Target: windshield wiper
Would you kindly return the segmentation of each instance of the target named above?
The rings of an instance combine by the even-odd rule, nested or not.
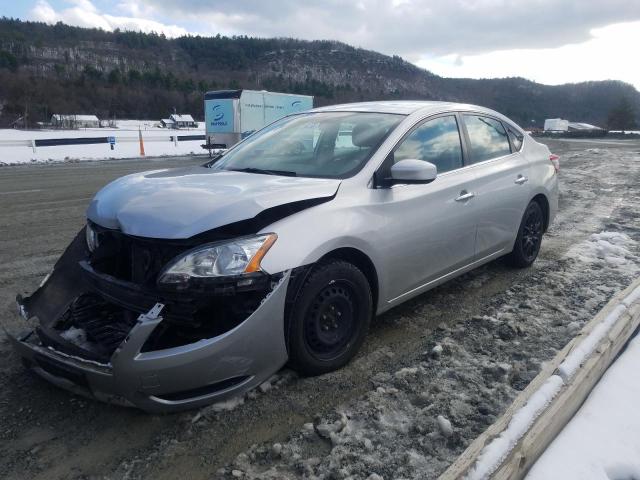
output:
[[[251,167],[236,169],[231,169],[231,171],[235,171],[249,173],[266,174],[270,175],[289,176],[293,177],[297,176],[297,173],[293,171],[280,170],[268,169],[263,169]]]

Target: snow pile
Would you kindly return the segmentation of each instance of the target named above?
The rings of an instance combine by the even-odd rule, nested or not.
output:
[[[622,354],[608,370],[596,386],[578,412],[536,463],[527,476],[527,480],[561,479],[566,480],[628,480],[640,478],[640,410],[637,405],[640,394],[640,376],[637,369],[640,364],[640,336],[636,336]],[[636,289],[636,294],[640,297],[640,289]]]
[[[85,330],[80,328],[72,327],[60,333],[60,336],[64,339],[82,348],[91,349],[91,343],[88,339]]]
[[[622,267],[627,268],[631,271],[637,271],[638,267],[637,263],[638,258],[629,250],[629,245],[636,243],[625,233],[604,231],[599,233],[591,235],[588,242],[574,247],[568,252],[568,256],[586,263],[593,264],[601,264],[606,263]]]

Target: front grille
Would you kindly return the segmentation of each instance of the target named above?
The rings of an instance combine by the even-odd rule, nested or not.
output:
[[[68,310],[71,324],[83,330],[86,334],[88,340],[100,345],[110,356],[126,337],[135,324],[138,315],[133,312],[119,308],[107,302],[99,296],[92,294],[85,294],[76,299]]]
[[[68,354],[103,362],[107,362],[135,325],[138,316],[136,312],[121,308],[107,301],[99,295],[92,293],[85,293],[74,300],[56,324],[54,330],[39,329],[38,333],[44,344],[52,346],[56,349]]]

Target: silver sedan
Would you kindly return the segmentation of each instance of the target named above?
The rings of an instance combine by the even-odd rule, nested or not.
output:
[[[477,106],[437,102],[372,102],[320,108],[286,117],[262,129],[202,167],[153,171],[122,177],[101,189],[88,207],[87,224],[58,261],[51,275],[32,296],[18,299],[21,314],[37,327],[11,337],[26,365],[50,381],[84,395],[154,411],[170,411],[202,405],[242,393],[262,383],[286,363],[303,375],[318,375],[342,367],[357,354],[373,317],[454,277],[502,256],[515,267],[528,267],[536,259],[542,239],[558,208],[558,158],[502,114]]]

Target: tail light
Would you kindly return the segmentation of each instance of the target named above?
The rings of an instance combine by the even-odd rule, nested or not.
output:
[[[559,172],[560,169],[559,156],[554,154],[550,154],[549,157],[549,159],[553,165],[556,172],[556,173]]]

